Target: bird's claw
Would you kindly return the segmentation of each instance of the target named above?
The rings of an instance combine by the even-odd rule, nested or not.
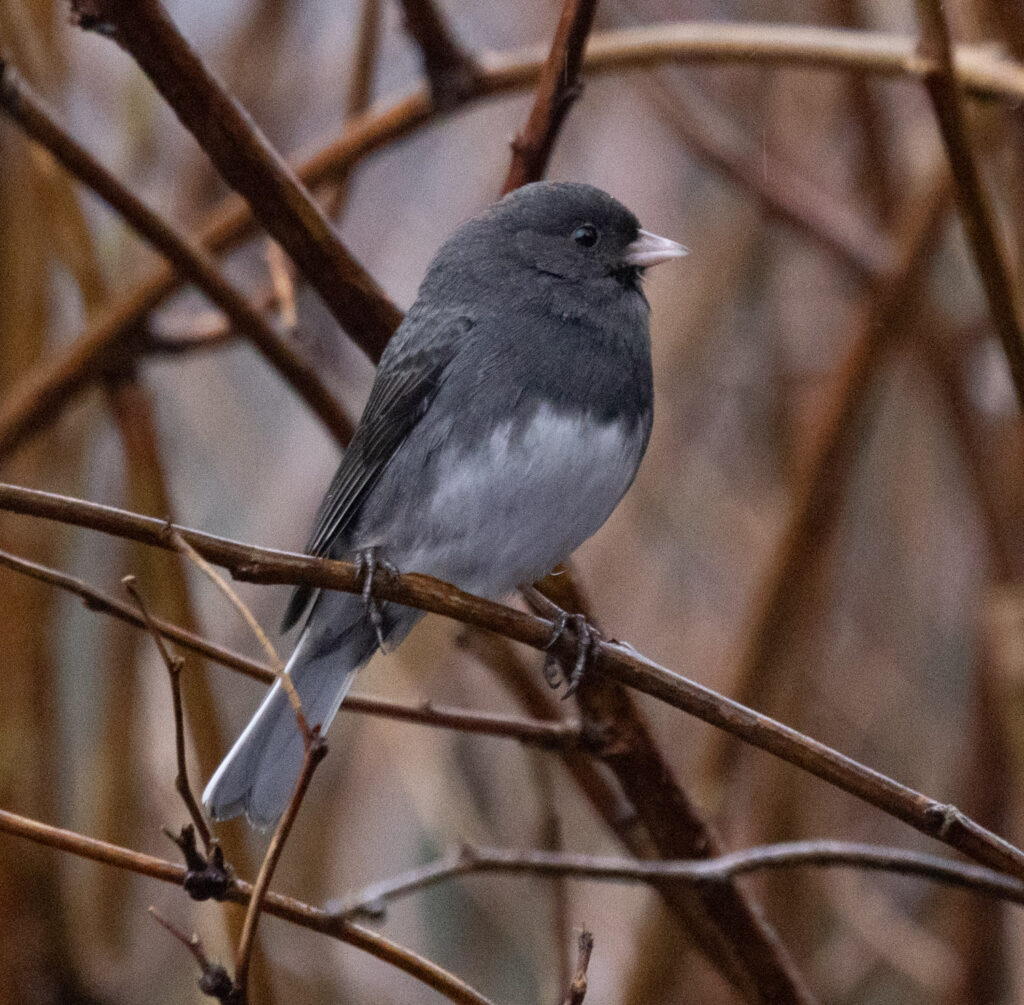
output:
[[[599,632],[587,622],[583,614],[570,614],[561,610],[555,617],[552,636],[545,647],[546,653],[543,671],[546,682],[553,689],[557,689],[560,683],[564,682],[567,686],[562,696],[563,700],[572,696],[577,690],[585,672],[587,659],[594,645],[601,637]],[[552,650],[564,635],[567,627],[571,621],[577,642],[576,656],[572,671],[567,675],[556,656]]]
[[[371,547],[357,553],[355,563],[363,578],[361,595],[366,615],[373,626],[379,647],[382,652],[387,652],[383,631],[383,614],[387,601],[379,602],[372,596],[372,582],[378,566],[391,574],[396,574],[398,570],[390,563],[378,556],[376,547]]]

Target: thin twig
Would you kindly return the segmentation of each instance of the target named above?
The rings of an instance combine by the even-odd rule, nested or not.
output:
[[[326,217],[304,186],[235,100],[226,91],[179,32],[159,0],[72,0],[72,10],[80,14],[83,28],[98,27],[131,55],[202,147],[227,183],[248,200],[258,220],[287,252],[348,334],[371,355],[377,357],[403,315],[339,240]]]
[[[578,939],[576,971],[564,1001],[564,1005],[582,1005],[588,988],[587,972],[594,945],[594,936],[590,931],[582,930]]]
[[[298,326],[298,318],[295,294],[295,287],[286,257],[277,241],[269,240],[266,246],[266,255],[275,300],[279,313],[281,327],[286,333],[293,334]]]
[[[155,907],[151,906],[147,909],[157,922],[182,943],[195,959],[201,970],[201,977],[199,983],[200,990],[206,995],[227,1003],[232,1002],[236,991],[235,985],[224,967],[209,960],[205,953],[202,942],[197,934],[188,935],[168,920],[161,916]]]
[[[583,59],[583,73],[594,76],[675,63],[709,62],[723,67],[739,62],[770,66],[811,66],[834,71],[923,80],[936,66],[917,52],[917,40],[909,36],[782,25],[687,22],[683,24],[659,24],[592,35]],[[105,360],[131,343],[145,316],[177,289],[183,278],[172,268],[161,264],[94,320],[81,337],[9,388],[0,404],[0,459],[53,420],[65,403],[82,390],[101,371]],[[434,122],[440,114],[423,85],[405,97],[375,106],[347,126],[342,135],[296,165],[295,171],[304,184],[313,188],[344,176],[357,160]],[[1024,97],[1024,67],[997,56],[989,46],[960,46],[955,53],[957,80],[965,95],[979,99],[1000,99],[1019,103]],[[479,54],[479,78],[461,106],[535,85],[549,50],[533,48],[521,51]],[[222,252],[252,234],[254,219],[250,206],[233,194],[209,215],[194,239],[211,251]]]
[[[264,911],[303,928],[323,934],[361,949],[407,973],[459,1005],[490,1005],[489,1001],[459,978],[426,959],[370,930],[300,901],[271,891],[264,898]],[[181,887],[186,875],[185,866],[37,821],[0,809],[0,832],[15,835],[52,848]],[[237,879],[225,898],[236,904],[247,905],[252,897],[253,885]]]
[[[756,595],[756,605],[746,630],[734,694],[743,704],[761,706],[768,702],[769,688],[778,680],[786,642],[797,620],[808,616],[811,575],[824,550],[822,544],[834,522],[844,496],[844,487],[863,443],[862,420],[863,404],[888,347],[903,333],[911,295],[937,234],[947,215],[949,188],[946,172],[934,170],[922,186],[920,194],[909,200],[894,229],[897,260],[890,273],[879,278],[862,296],[846,340],[850,345],[819,429],[813,455],[798,483],[789,518]],[[722,779],[732,768],[741,749],[732,736],[714,738],[707,757],[709,776]]]
[[[648,836],[650,850],[637,857],[664,859],[710,858],[722,853],[718,836],[682,785],[629,692],[623,685],[601,674],[584,674],[576,694],[585,734],[601,738],[594,751],[619,784]],[[806,1005],[815,1000],[775,929],[768,923],[752,892],[729,880],[713,887],[687,887],[672,883],[656,887],[680,926],[747,999]],[[528,601],[540,607],[544,617],[551,618],[555,610],[582,614],[592,623],[592,609],[570,568],[560,575],[546,577],[539,585],[558,606],[538,591],[529,591]]]
[[[304,753],[302,768],[286,810],[277,825],[255,881],[247,909],[242,935],[236,954],[235,981],[241,1005],[246,1002],[249,965],[260,915],[271,880],[315,770],[327,753],[327,746],[320,732],[321,728],[317,725],[303,733]]]
[[[234,328],[245,335],[321,419],[343,446],[351,438],[352,424],[346,413],[312,366],[291,343],[279,336],[240,292],[224,278],[211,254],[199,244],[191,241],[146,205],[61,127],[54,116],[11,67],[0,61],[0,107],[33,139],[42,145],[71,173],[115,210],[139,235],[163,255],[184,279],[195,283],[227,317]]]
[[[429,84],[433,103],[439,110],[446,111],[452,109],[462,102],[475,86],[478,70],[472,58],[464,52],[433,0],[401,0],[404,16],[405,28],[420,50],[424,72]]]
[[[351,894],[333,911],[341,917],[380,916],[388,904],[450,879],[478,873],[508,873],[622,882],[652,882],[672,880],[698,885],[713,885],[755,872],[801,868],[851,868],[916,876],[1024,905],[1024,882],[994,870],[902,848],[842,841],[810,840],[757,846],[709,859],[638,861],[630,858],[593,856],[569,853],[466,846],[441,858]]]
[[[1024,852],[977,823],[950,804],[938,802],[777,721],[656,664],[623,643],[599,641],[593,647],[591,669],[709,723],[820,778],[976,860],[1015,876],[1024,877]],[[0,483],[0,509],[86,527],[173,551],[170,535],[177,532],[208,560],[229,569],[236,578],[254,582],[302,584],[360,594],[366,577],[355,564],[260,548],[184,528],[169,527],[164,521],[69,497]],[[426,575],[387,573],[373,579],[374,596],[492,631],[543,652],[548,648],[554,626],[552,622],[470,594]],[[556,655],[566,660],[575,656],[571,638],[556,643]]]
[[[1010,271],[997,234],[994,218],[976,163],[961,105],[954,64],[953,50],[941,0],[917,0],[918,15],[921,26],[921,52],[935,67],[924,76],[924,84],[930,98],[946,148],[956,185],[957,203],[964,228],[989,305],[993,321],[1005,354],[1019,405],[1024,409],[1024,333],[1021,329]]]
[[[571,106],[581,93],[580,75],[584,49],[596,12],[597,0],[565,0],[549,55],[539,78],[535,100],[525,127],[512,143],[512,158],[502,190],[503,194],[543,177],[557,135]]]
[[[285,691],[296,715],[299,727],[307,744],[311,735],[310,728],[303,711],[301,700],[274,647],[256,618],[234,590],[212,565],[173,528],[168,526],[168,538],[174,548],[187,557],[213,582],[240,614],[266,653],[272,672]]]
[[[437,705],[429,701],[412,705],[388,699],[349,694],[340,709],[342,713],[365,714],[432,727],[511,739],[543,749],[570,751],[586,748],[587,743],[576,721],[549,721]],[[147,626],[139,611],[77,578],[0,550],[0,566],[50,584],[80,597],[87,608],[113,617],[144,630]],[[182,647],[264,684],[273,684],[277,678],[270,667],[211,642],[175,624],[150,616],[153,629]]]
[[[175,786],[201,838],[207,858],[213,853],[213,843],[211,833],[190,787],[185,748],[183,712],[180,683],[180,677],[184,662],[181,657],[172,655],[167,648],[163,636],[154,623],[134,576],[126,576],[121,581],[136,603],[147,630],[153,639],[169,676],[172,696],[177,772],[175,779]]]

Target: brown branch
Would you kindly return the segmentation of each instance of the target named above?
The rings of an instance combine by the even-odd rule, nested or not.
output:
[[[568,992],[564,1000],[564,1005],[582,1005],[588,988],[587,975],[590,959],[594,945],[594,938],[591,932],[585,930],[580,933],[578,941],[578,951],[576,971]]]
[[[341,708],[342,713],[365,714],[432,727],[511,739],[526,745],[545,749],[570,751],[586,748],[586,741],[577,722],[554,722],[435,705],[432,701],[410,706],[394,700],[349,694]],[[72,576],[0,550],[0,566],[50,584],[80,597],[88,609],[109,615],[143,630],[147,628],[146,621],[138,610]],[[152,628],[162,636],[191,651],[264,684],[273,684],[277,678],[270,667],[215,644],[173,623],[151,616]]]
[[[202,942],[197,934],[187,935],[175,925],[161,916],[154,906],[149,906],[149,912],[160,925],[185,946],[200,967],[201,973],[199,984],[200,990],[206,995],[227,1003],[235,1001],[236,987],[224,967],[209,960],[205,952]]]
[[[84,28],[99,27],[133,57],[213,162],[227,184],[247,199],[257,219],[285,250],[352,339],[376,359],[403,316],[338,239],[325,215],[293,172],[234,99],[223,88],[173,24],[159,0],[72,0],[72,7]]]
[[[166,647],[163,636],[154,623],[134,576],[126,576],[121,582],[135,601],[146,628],[154,641],[160,656],[167,670],[171,685],[177,772],[174,784],[201,838],[208,858],[212,852],[213,840],[208,826],[190,787],[185,748],[183,712],[180,683],[183,661],[181,657],[173,656]]]
[[[785,162],[769,154],[733,121],[695,88],[687,89],[685,96],[668,87],[660,78],[649,81],[650,93],[667,121],[698,158],[755,198],[766,214],[791,226],[802,234],[819,243],[839,260],[863,276],[876,277],[892,268],[896,251],[889,237],[866,220],[862,212],[857,211],[834,193],[827,191]]]
[[[663,755],[644,718],[626,688],[606,676],[587,673],[576,691],[585,734],[598,738],[596,754],[615,777],[649,835],[651,851],[641,857],[664,859],[712,858],[722,853],[718,836],[698,810]],[[657,888],[679,922],[682,928],[749,1000],[806,1003],[814,1000],[787,951],[750,892],[729,880],[713,887],[689,888],[670,883]],[[591,621],[590,604],[569,571],[562,575],[546,577],[541,587],[560,609],[582,613]],[[544,617],[552,617],[552,610],[541,611]]]
[[[512,143],[512,158],[502,190],[502,195],[543,177],[557,135],[571,106],[578,98],[582,89],[580,78],[584,49],[596,12],[597,0],[565,0],[549,55],[539,78],[535,100],[525,126]]]
[[[591,671],[607,676],[728,732],[820,778],[976,860],[1014,876],[1024,877],[1024,852],[967,817],[954,806],[938,802],[842,754],[824,744],[650,661],[626,644],[601,641],[593,645]],[[230,570],[236,579],[251,582],[301,584],[360,594],[366,575],[356,564],[266,549],[193,530],[168,526],[164,521],[64,496],[0,483],[0,509],[85,527],[173,551],[169,536],[175,530],[209,561]],[[554,626],[550,621],[469,594],[429,576],[413,573],[400,575],[379,567],[371,583],[374,596],[492,631],[543,652],[548,649]],[[561,660],[574,660],[576,647],[572,632],[566,632],[553,651]]]
[[[744,875],[766,871],[799,868],[852,868],[923,877],[943,884],[1024,905],[1024,883],[998,871],[919,852],[879,845],[827,840],[807,840],[759,846],[708,859],[638,861],[626,858],[593,856],[561,852],[533,851],[465,846],[455,852],[387,880],[370,885],[346,897],[336,911],[341,918],[368,915],[379,918],[387,904],[453,878],[479,873],[506,873],[619,882],[653,882],[670,880],[698,886],[713,885]]]
[[[478,73],[475,62],[462,49],[433,0],[401,0],[405,28],[420,50],[424,73],[429,84],[433,104],[440,111],[448,111],[458,106],[475,89]]]
[[[769,66],[792,64],[865,74],[922,79],[934,66],[916,51],[916,39],[906,36],[765,24],[758,25],[687,22],[608,32],[592,36],[582,61],[585,74],[599,75],[672,63],[711,61],[722,66],[741,61]],[[145,316],[176,290],[182,279],[173,269],[161,265],[97,318],[76,342],[25,377],[0,401],[0,459],[53,419],[65,403],[96,377],[107,359],[133,340]],[[326,145],[295,168],[305,185],[314,187],[343,177],[356,161],[434,121],[439,115],[424,87],[408,96],[373,108],[348,125],[341,137]],[[988,47],[962,47],[956,50],[957,80],[965,94],[976,99],[1024,100],[1024,67],[994,56]],[[466,104],[535,84],[548,52],[532,49],[518,52],[481,54],[479,61],[480,74]],[[254,223],[251,209],[238,196],[231,196],[207,218],[195,241],[217,253],[250,236]]]
[[[263,908],[265,912],[296,925],[354,946],[403,971],[460,1005],[490,1005],[489,1001],[459,978],[426,959],[370,930],[291,897],[270,891],[266,895]],[[15,835],[52,848],[178,886],[184,882],[187,870],[184,866],[34,820],[0,809],[0,832]],[[253,885],[243,880],[236,880],[226,898],[239,905],[248,905],[253,893]]]
[[[60,126],[52,114],[11,67],[0,60],[0,106],[30,137],[43,146],[72,174],[91,189],[113,209],[144,239],[163,255],[183,278],[192,282],[225,314],[236,329],[247,337],[318,416],[343,445],[351,438],[352,423],[336,399],[324,384],[316,370],[289,342],[278,335],[251,304],[221,274],[214,259],[201,245],[191,242],[133,194]],[[116,360],[108,356],[104,361],[113,366]]]
[[[945,217],[949,194],[945,172],[938,172],[924,183],[922,194],[910,202],[896,225],[894,242],[900,250],[894,269],[865,292],[854,319],[851,343],[817,439],[813,457],[800,480],[787,524],[754,601],[756,607],[746,629],[735,694],[743,704],[763,706],[779,671],[786,643],[798,619],[807,615],[813,571],[823,552],[822,544],[835,519],[856,454],[862,444],[863,403],[888,346],[905,330],[912,290]],[[741,749],[731,736],[715,739],[708,755],[709,775],[720,779],[733,767]]]
[[[241,1005],[247,1001],[247,987],[250,962],[260,915],[275,870],[315,770],[327,753],[327,746],[320,732],[320,728],[317,724],[311,730],[307,727],[303,728],[304,756],[300,773],[287,807],[276,827],[253,887],[247,910],[241,938],[237,951],[234,981]],[[304,725],[301,710],[297,710],[301,725]]]
[[[924,79],[946,148],[956,185],[957,205],[1008,365],[1019,405],[1024,408],[1024,337],[1017,311],[1011,273],[1000,245],[993,214],[977,168],[962,109],[954,66],[954,57],[947,24],[940,0],[917,0],[918,16],[921,26],[921,52],[935,67]]]

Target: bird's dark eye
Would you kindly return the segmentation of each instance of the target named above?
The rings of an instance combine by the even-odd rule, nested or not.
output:
[[[589,248],[594,246],[598,241],[600,236],[596,227],[589,223],[579,226],[571,235],[573,241],[582,247]]]

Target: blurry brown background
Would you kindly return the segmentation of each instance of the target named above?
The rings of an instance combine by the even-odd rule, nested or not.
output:
[[[1012,387],[956,209],[934,115],[920,82],[817,69],[723,64],[630,69],[589,77],[556,146],[548,177],[596,183],[636,210],[645,227],[687,243],[692,256],[649,276],[657,401],[652,444],[632,492],[574,563],[603,629],[661,663],[751,704],[1020,841],[1022,480],[1021,431]],[[0,479],[144,511],[241,540],[299,550],[339,453],[323,427],[248,345],[239,340],[183,354],[145,357],[132,380],[89,386],[55,422],[0,459]],[[30,580],[0,571],[0,807],[173,859],[161,830],[186,819],[173,789],[173,737],[167,679],[150,639]],[[622,851],[554,756],[495,739],[341,714],[274,886],[317,904],[430,859],[462,841],[532,849],[555,813],[566,849],[604,855]],[[554,1002],[563,991],[560,954],[580,925],[596,934],[588,1004],[738,1001],[645,887],[571,881],[565,934],[549,880],[489,875],[453,881],[394,905],[382,930],[460,975],[498,1003]],[[1024,1002],[1019,909],[880,873],[797,871],[748,881],[816,994],[828,1002]],[[0,1001],[186,1002],[200,1000],[192,959],[144,913],[151,902],[230,961],[229,908],[191,903],[178,890],[0,835]],[[171,16],[282,152],[313,151],[343,130],[360,55],[372,54],[371,99],[388,104],[419,84],[420,65],[396,4],[317,0],[174,0]],[[80,334],[88,319],[131,288],[157,256],[0,116],[0,395]],[[190,231],[227,192],[207,161],[129,58],[108,41],[68,25],[66,5],[46,0],[0,0],[0,47],[72,132],[150,204]],[[410,304],[424,268],[447,233],[497,197],[532,88],[457,109],[359,161],[344,188],[327,191],[344,242],[401,307]],[[943,851],[900,823],[673,710],[642,700],[662,753],[729,849],[799,837],[837,837]],[[70,571],[112,592],[134,572],[154,609],[234,648],[259,654],[251,636],[210,583],[166,557],[101,536],[2,514],[0,547]],[[361,952],[269,918],[262,922],[255,1002],[435,1002],[437,994]],[[355,691],[483,709],[521,711],[514,697],[456,640],[460,626],[429,617],[398,652],[372,662]],[[913,3],[664,1],[600,3],[595,31],[692,19],[842,26],[916,36]],[[993,100],[968,104],[970,133],[1012,269],[1022,228],[1022,110]],[[186,684],[203,780],[259,702],[259,686],[190,656]],[[464,49],[473,53],[550,45],[558,2],[443,4]],[[353,415],[372,381],[371,363],[338,329],[313,292],[299,286],[297,339]],[[1024,17],[998,0],[947,3],[954,38],[1024,56]],[[152,316],[155,331],[179,338],[216,322],[204,298],[185,290]],[[265,237],[256,238],[224,260],[229,274],[256,299],[270,288]],[[250,876],[266,841],[236,821],[220,829],[240,871]],[[238,587],[267,628],[278,625],[288,589]],[[359,43],[368,16],[380,27],[375,47]]]

